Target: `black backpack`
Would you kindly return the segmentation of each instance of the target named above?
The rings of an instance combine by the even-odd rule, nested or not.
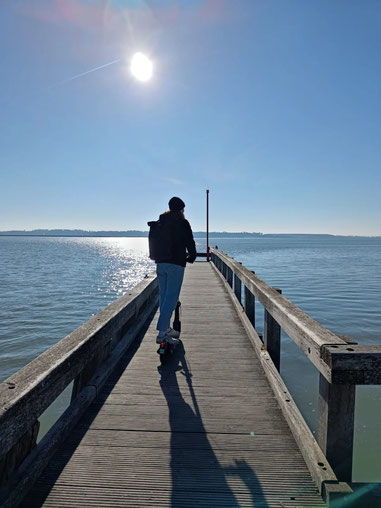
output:
[[[147,223],[150,228],[149,233],[149,258],[157,262],[166,261],[171,259],[173,251],[173,237],[171,225],[168,221],[164,222],[157,221],[152,221]]]

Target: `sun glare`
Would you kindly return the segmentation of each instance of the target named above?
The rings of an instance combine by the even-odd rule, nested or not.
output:
[[[148,81],[152,78],[153,72],[153,64],[151,60],[147,56],[140,52],[133,54],[130,66],[130,72],[137,80],[142,81]]]

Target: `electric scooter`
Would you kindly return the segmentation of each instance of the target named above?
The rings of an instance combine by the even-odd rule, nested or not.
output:
[[[177,345],[172,345],[166,342],[167,341],[162,341],[159,345],[157,352],[159,354],[160,362],[165,363],[169,358],[172,354],[176,346]],[[181,303],[182,302],[178,301],[175,310],[175,315],[173,323],[173,329],[180,333],[181,331],[180,311]]]

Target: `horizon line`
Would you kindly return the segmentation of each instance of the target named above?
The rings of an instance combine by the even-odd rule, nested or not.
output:
[[[144,235],[148,235],[149,230],[128,229],[129,230],[87,230],[81,229],[59,228],[46,229],[44,228],[37,228],[30,230],[16,229],[0,231],[0,236],[40,236],[63,237],[67,236],[86,237],[106,236],[110,237],[115,236],[111,233],[117,233],[122,236],[137,237]],[[300,235],[323,236],[357,237],[376,238],[381,237],[381,234],[358,234],[354,233],[350,234],[324,233],[309,233],[297,232],[270,233],[241,231],[210,231],[209,236],[216,234],[220,235],[223,234],[234,235],[234,234],[255,236],[286,235]],[[204,234],[206,237],[206,231],[202,230],[193,231],[193,234]],[[127,233],[138,233],[139,235],[124,235]],[[77,233],[70,236],[70,232]],[[62,232],[63,234],[57,233]],[[40,234],[36,232],[41,232]]]

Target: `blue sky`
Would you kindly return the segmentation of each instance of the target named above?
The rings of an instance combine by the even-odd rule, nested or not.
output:
[[[381,2],[377,0],[177,0],[140,1],[62,0],[3,0],[0,4],[0,230],[41,228],[126,229],[146,229],[146,223],[165,209],[170,196],[179,195],[186,203],[186,214],[195,230],[205,229],[205,189],[210,188],[211,230],[381,235],[381,64]],[[150,83],[139,83],[129,75],[128,62],[135,50],[145,52],[152,58],[156,70]],[[68,78],[115,60],[119,62],[74,80]]]

